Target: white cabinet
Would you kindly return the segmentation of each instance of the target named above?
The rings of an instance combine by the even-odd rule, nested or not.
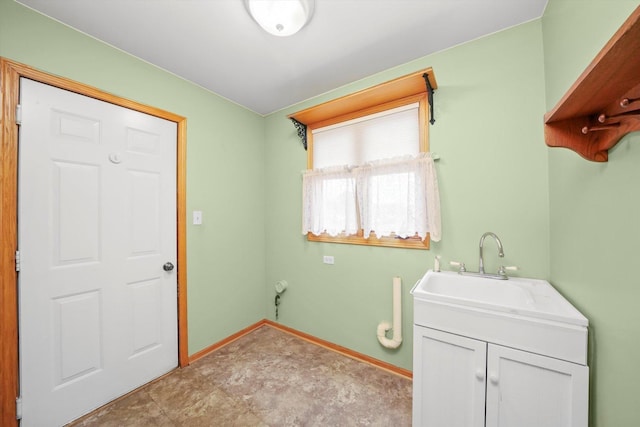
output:
[[[586,427],[588,423],[588,366],[511,348],[414,324],[414,377],[413,426],[443,427]]]
[[[588,320],[545,280],[511,277],[507,280],[499,280],[490,276],[449,272],[436,272],[429,270],[410,292],[414,297],[414,366],[413,425],[419,427],[588,427],[588,378],[587,355]]]
[[[487,351],[487,344],[484,342],[419,326],[414,326],[413,411],[413,426],[454,427],[483,427],[485,416],[485,384]]]

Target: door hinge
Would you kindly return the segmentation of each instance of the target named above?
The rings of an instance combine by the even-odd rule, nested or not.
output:
[[[21,125],[22,123],[22,108],[21,104],[17,104],[19,105],[16,105],[15,117],[15,121],[17,125]]]
[[[17,420],[21,420],[22,418],[22,399],[21,397],[17,397],[16,400],[16,418]]]
[[[21,256],[20,251],[16,251],[15,254],[15,268],[16,272],[20,272],[21,268]]]

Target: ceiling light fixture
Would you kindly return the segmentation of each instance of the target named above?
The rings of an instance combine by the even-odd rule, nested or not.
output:
[[[264,30],[273,35],[280,36],[289,36],[295,34],[309,22],[313,13],[314,5],[314,0],[245,0],[245,5],[251,16]]]

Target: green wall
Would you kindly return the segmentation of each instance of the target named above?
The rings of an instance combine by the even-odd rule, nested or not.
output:
[[[549,149],[550,241],[550,276],[554,285],[563,292],[590,321],[589,363],[591,371],[591,426],[640,426],[640,392],[640,370],[635,366],[640,357],[640,309],[640,281],[637,276],[640,235],[640,166],[640,132],[626,136],[610,153],[608,163],[592,163],[565,149]],[[552,108],[639,3],[635,1],[615,0],[582,1],[570,0],[552,0],[543,18],[547,110]]]
[[[261,184],[264,180],[264,118],[199,87],[30,10],[10,0],[0,0],[0,55],[45,71],[97,87],[108,92],[187,117],[187,212],[197,209],[204,211],[204,226],[187,225],[188,274],[188,308],[189,352],[194,353],[265,317],[264,301],[266,297],[264,285],[265,267],[264,213],[265,207]]]
[[[544,18],[404,64],[263,118],[212,93],[7,0],[0,0],[0,55],[128,98],[185,116],[188,120],[187,210],[204,210],[204,226],[188,226],[188,271],[189,349],[192,354],[263,318],[274,318],[274,282],[284,279],[290,283],[280,306],[280,323],[410,370],[412,362],[412,300],[408,291],[441,254],[445,267],[450,260],[463,260],[471,270],[477,268],[478,241],[483,231],[495,231],[505,244],[505,264],[520,266],[519,276],[547,278],[590,319],[591,425],[600,427],[640,425],[639,370],[633,367],[640,356],[638,341],[640,287],[633,275],[640,235],[640,198],[633,192],[640,180],[640,135],[629,135],[611,151],[608,164],[589,163],[570,151],[544,146],[542,115],[553,106],[639,2],[620,0],[550,0]],[[442,157],[437,166],[442,201],[443,239],[428,251],[366,247],[308,242],[301,233],[301,171],[306,167],[306,154],[286,116],[293,112],[429,66],[434,68],[439,87],[436,93],[436,123],[430,130],[431,149]],[[403,318],[404,342],[398,350],[387,350],[378,344],[375,333],[378,322],[391,319],[391,280],[396,274],[403,278]],[[497,268],[494,250],[486,250],[488,269]],[[334,255],[335,265],[322,264],[322,255]]]
[[[519,275],[548,278],[549,249],[547,149],[544,144],[541,118],[545,109],[541,23],[537,20],[403,65],[266,117],[266,209],[268,315],[273,319],[273,284],[283,278],[290,283],[280,305],[280,320],[283,324],[407,369],[412,368],[412,299],[409,290],[433,264],[434,255],[441,255],[447,269],[450,260],[463,260],[470,269],[478,269],[478,242],[484,231],[495,231],[505,246],[504,264],[520,266]],[[437,166],[442,207],[443,239],[428,251],[308,242],[301,232],[301,172],[306,166],[306,154],[287,115],[310,106],[425,68],[433,67],[439,87],[435,95],[435,123],[430,130],[430,148],[442,157]],[[398,350],[384,349],[376,339],[376,327],[381,320],[392,321],[391,278],[397,275],[403,279],[403,320],[404,342]],[[488,240],[485,254],[489,269],[497,269],[497,249]],[[334,255],[335,265],[322,264],[322,255]]]

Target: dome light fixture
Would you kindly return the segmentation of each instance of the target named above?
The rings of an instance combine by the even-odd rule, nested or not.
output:
[[[314,0],[245,0],[245,5],[250,15],[264,30],[273,35],[282,37],[292,35],[296,33],[308,23],[313,13],[314,5]]]

